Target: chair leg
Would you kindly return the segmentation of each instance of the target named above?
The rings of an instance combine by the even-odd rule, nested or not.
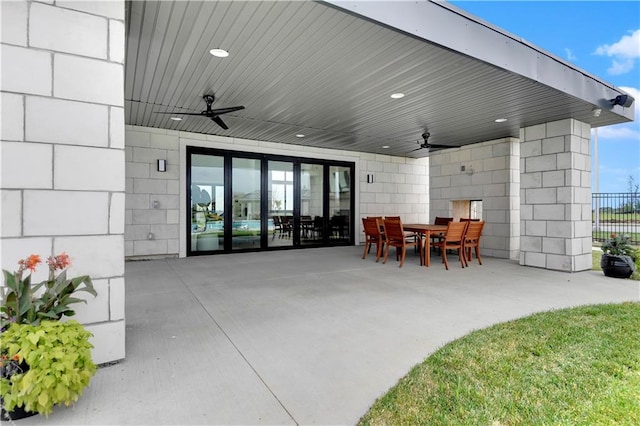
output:
[[[384,247],[384,243],[382,242],[378,242],[376,246],[376,262],[378,262],[382,254],[383,249]]]
[[[446,270],[448,270],[448,263],[446,253],[447,251],[445,247],[442,247],[441,252],[443,260],[443,261],[445,265]]]
[[[365,259],[366,255],[370,252],[369,251],[371,244],[371,243],[368,239],[365,244],[364,251],[362,257],[362,259]]]
[[[459,258],[462,268],[465,268],[466,262],[466,257],[465,255],[462,247],[458,248],[458,254]]]
[[[388,254],[390,245],[388,243],[386,249],[385,247],[385,252],[383,262],[383,264],[386,264],[388,258]]]
[[[406,254],[406,247],[403,243],[402,247],[402,251],[400,260],[400,264],[399,267],[401,268],[403,266]]]
[[[480,265],[482,265],[482,260],[480,254],[479,246],[476,246],[475,249],[476,256]]]

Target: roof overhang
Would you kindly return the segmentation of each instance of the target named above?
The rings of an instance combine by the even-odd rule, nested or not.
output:
[[[189,2],[177,1],[135,1],[127,4],[127,52],[125,70],[125,112],[127,124],[336,149],[416,157],[427,155],[423,150],[412,151],[424,130],[430,131],[430,143],[458,146],[506,137],[519,137],[519,128],[573,117],[594,127],[633,121],[633,108],[614,107],[610,100],[625,92],[532,45],[444,2],[385,2],[301,1],[286,2],[222,1]],[[202,94],[216,93],[214,108],[241,105],[247,109],[223,115],[228,131],[206,118],[189,116],[178,122],[159,112],[204,110]],[[228,58],[215,58],[207,52],[213,47],[223,47],[231,53]],[[404,92],[404,99],[390,99],[391,93]],[[599,117],[593,115],[595,107],[603,110]],[[506,118],[507,122],[495,123],[496,118]]]

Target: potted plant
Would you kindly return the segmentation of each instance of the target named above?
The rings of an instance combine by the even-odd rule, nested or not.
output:
[[[75,321],[61,322],[60,318],[76,315],[69,305],[86,301],[75,296],[76,292],[82,291],[97,295],[89,276],[67,278],[67,268],[70,264],[69,255],[64,254],[48,257],[49,279],[36,284],[31,284],[31,274],[24,275],[26,271],[34,272],[41,259],[37,254],[20,261],[18,270],[13,274],[3,269],[4,281],[1,291],[0,324],[0,392],[3,420],[7,418],[14,419],[38,413],[48,415],[56,404],[63,403],[67,405],[75,402],[89,382],[96,369],[91,359],[90,333],[80,324]]]
[[[601,248],[603,253],[601,259],[601,267],[605,275],[609,277],[624,278],[629,278],[636,269],[635,262],[639,253],[629,243],[629,236],[612,233],[610,239],[603,243]]]
[[[18,371],[13,372],[8,378],[2,377],[0,381],[0,388],[3,400],[3,409],[12,420],[18,416],[12,414],[16,407],[21,407],[25,414],[37,413],[47,415],[51,413],[55,405],[63,403],[68,406],[77,400],[95,372],[96,367],[91,358],[91,350],[92,346],[89,342],[90,333],[76,321],[57,321],[45,320],[36,325],[12,323],[2,334],[2,356],[18,366]]]

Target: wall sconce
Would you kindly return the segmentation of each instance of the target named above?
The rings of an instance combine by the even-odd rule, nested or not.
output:
[[[162,159],[158,159],[157,162],[157,171],[160,172],[166,172],[166,160]]]
[[[473,175],[474,172],[473,167],[474,166],[470,166],[467,170],[466,166],[462,165],[460,169],[461,171],[468,175]]]
[[[153,240],[154,238],[154,234],[150,232],[149,232],[147,237],[149,241],[150,240]]]
[[[152,205],[154,209],[158,209],[160,205],[159,206],[159,202],[158,200],[154,200],[152,204]]]
[[[367,183],[373,183],[374,181],[374,175],[372,174],[367,174]]]

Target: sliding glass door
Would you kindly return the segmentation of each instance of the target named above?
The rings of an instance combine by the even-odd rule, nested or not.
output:
[[[255,249],[261,247],[261,169],[261,161],[257,159],[237,158],[232,158],[232,198],[233,202],[231,211],[232,229],[232,249]]]
[[[301,244],[308,245],[318,244],[323,242],[326,234],[325,230],[324,197],[324,165],[320,164],[301,163],[301,205],[300,212],[301,234]]]
[[[310,159],[187,147],[187,195],[189,211],[189,236],[187,243],[187,255],[212,254],[217,252],[252,251],[268,249],[353,244],[353,193],[352,184],[353,164],[317,159]]]
[[[224,157],[212,155],[193,154],[190,158],[190,175],[189,218],[190,244],[192,252],[202,251],[207,252],[224,249],[224,235],[223,220],[225,187],[224,170]]]
[[[342,166],[329,166],[329,209],[331,214],[330,221],[330,238],[335,241],[348,242],[351,234],[351,215],[352,207],[351,198],[352,194],[351,187],[351,168]]]
[[[293,227],[294,223],[293,219],[294,207],[294,183],[293,162],[277,161],[268,161],[267,184],[268,182],[268,206],[269,230],[270,236],[267,241],[268,247],[293,246]]]

